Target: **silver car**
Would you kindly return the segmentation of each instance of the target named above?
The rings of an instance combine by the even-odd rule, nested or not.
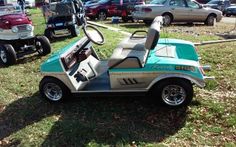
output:
[[[139,20],[143,20],[145,24],[150,24],[155,17],[158,16],[163,16],[164,20],[164,25],[168,25],[172,23],[173,22],[203,22],[207,25],[211,26],[215,24],[215,19],[218,23],[222,18],[222,13],[221,11],[210,8],[204,7],[202,5],[195,1],[189,0],[154,0],[149,3],[150,4],[140,5],[136,5],[134,10],[132,14],[133,18]]]

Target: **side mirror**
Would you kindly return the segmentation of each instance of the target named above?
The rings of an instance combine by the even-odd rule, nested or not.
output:
[[[202,9],[203,7],[203,5],[199,5],[199,9]]]

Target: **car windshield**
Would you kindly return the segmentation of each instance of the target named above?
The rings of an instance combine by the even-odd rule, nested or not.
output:
[[[213,0],[207,3],[208,4],[218,4],[219,1],[217,0]]]
[[[1,6],[0,9],[0,15],[13,14],[22,13],[21,8],[18,6]]]
[[[105,3],[109,1],[110,0],[102,0],[98,1],[98,3]]]
[[[149,3],[152,4],[163,4],[167,1],[165,0],[153,0]]]

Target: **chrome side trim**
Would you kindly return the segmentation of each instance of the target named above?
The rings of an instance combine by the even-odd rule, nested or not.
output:
[[[189,80],[193,83],[202,88],[205,87],[205,84],[204,80],[199,79],[182,74],[163,74],[159,76],[151,82],[147,88],[148,89],[149,89],[155,84],[161,80],[171,78],[181,78]]]

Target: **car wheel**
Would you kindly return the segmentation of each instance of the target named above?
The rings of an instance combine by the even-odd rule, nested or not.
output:
[[[51,77],[45,77],[40,81],[39,88],[40,94],[42,98],[44,98],[49,101],[52,102],[58,102],[62,101],[71,94],[68,88],[59,80],[55,78]]]
[[[106,20],[107,16],[107,13],[104,11],[100,11],[98,14],[98,20],[102,21]]]
[[[53,33],[50,29],[46,29],[44,33],[44,34],[49,40],[53,40],[54,38],[52,33]]]
[[[209,15],[206,20],[205,24],[209,26],[214,26],[215,25],[215,21],[216,17],[213,15]]]
[[[95,20],[96,18],[97,17],[90,16],[89,19],[91,20]]]
[[[172,18],[170,14],[163,14],[163,25],[165,26],[169,26],[171,24],[172,20]]]
[[[122,21],[126,23],[126,21],[127,23],[129,19],[127,18],[129,17],[122,17]]]
[[[143,20],[143,22],[147,25],[151,25],[152,21],[153,20]]]
[[[76,27],[76,25],[72,25],[74,26],[71,26],[70,30],[72,38],[73,37],[77,37],[78,35]]]
[[[35,40],[35,46],[39,55],[44,56],[50,53],[51,52],[51,48],[50,43],[47,37],[43,36],[37,36]]]
[[[226,14],[226,17],[230,17],[231,15],[230,14]]]
[[[0,48],[0,59],[1,63],[8,66],[11,65],[15,64],[17,59],[16,53],[12,45],[8,44],[4,44],[6,45],[1,45]]]
[[[193,87],[190,81],[182,79],[168,79],[161,81],[155,85],[152,91],[153,96],[157,96],[159,102],[164,105],[166,106],[175,107],[179,107],[188,105],[192,100],[193,96]]]

